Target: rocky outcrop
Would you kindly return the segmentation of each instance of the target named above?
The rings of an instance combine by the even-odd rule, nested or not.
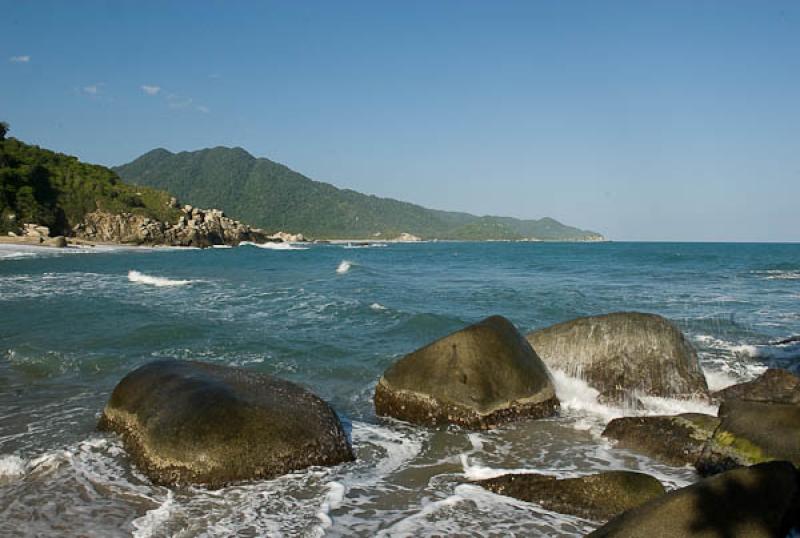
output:
[[[114,214],[101,211],[97,211],[87,214],[82,223],[78,224],[73,230],[76,237],[82,240],[147,245],[160,245],[206,247],[214,245],[236,245],[245,241],[260,243],[278,240],[269,238],[265,232],[224,216],[222,210],[202,210],[188,205],[183,207],[175,224],[170,224],[140,215],[129,213]]]
[[[286,232],[281,231],[269,236],[268,235],[268,239],[281,242],[296,243],[306,242],[309,240],[301,233],[293,234]]]
[[[377,384],[374,400],[377,414],[426,425],[457,424],[470,428],[485,429],[522,417],[540,418],[553,415],[559,407],[552,380],[545,366],[525,339],[508,320],[500,316],[493,316],[443,338],[404,357],[388,368]]]
[[[604,400],[616,402],[635,399],[637,395],[686,398],[708,395],[707,384],[695,350],[676,326],[661,316],[651,314],[626,312],[579,318],[530,333],[527,337],[536,352],[549,367],[586,380],[589,385],[599,391]]]
[[[149,363],[128,374],[115,388],[99,422],[99,429],[118,432],[137,466],[157,484],[197,483],[215,487],[238,481],[272,477],[309,466],[332,465],[352,460],[353,453],[338,417],[324,401],[297,385],[287,381],[243,369],[197,362],[166,360]]]
[[[404,232],[395,237],[394,241],[399,242],[418,242],[422,241],[422,238],[412,234]]]
[[[752,381],[731,386],[715,393],[714,397],[723,402],[733,400],[739,400],[771,403],[800,404],[800,378],[785,369],[775,369],[771,368],[756,379]]]
[[[629,471],[611,471],[602,473],[574,478],[563,479],[537,474],[510,474],[476,482],[481,486],[495,493],[512,497],[528,502],[536,503],[549,510],[604,522],[624,511],[641,505],[664,494],[665,490],[662,484],[651,476],[641,473]]]
[[[617,448],[630,449],[671,465],[679,466],[696,464],[702,454],[706,443],[713,435],[720,422],[719,418],[709,415],[689,413],[675,416],[625,417],[612,420],[603,431],[603,436],[615,440]]]
[[[797,523],[798,511],[798,476],[793,466],[787,462],[771,462],[747,468],[737,469],[706,479],[687,487],[670,492],[643,505],[625,512],[588,536],[594,537],[635,538],[647,537],[674,538],[696,537],[713,538],[747,537],[752,538],[776,538],[786,536],[790,528]]]
[[[712,474],[728,469],[773,460],[786,460],[800,466],[800,406],[796,405],[731,399],[724,402],[720,407],[719,413],[720,423],[710,440],[706,444],[696,466],[700,474]]]

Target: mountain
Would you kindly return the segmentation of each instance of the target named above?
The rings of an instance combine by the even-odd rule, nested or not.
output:
[[[66,235],[91,212],[99,209],[112,214],[128,213],[162,221],[176,221],[180,210],[169,207],[170,194],[153,188],[125,185],[113,170],[105,167],[81,162],[75,157],[55,152],[22,142],[14,138],[6,138],[4,127],[0,132],[0,211],[0,232],[19,232],[22,223],[33,223],[48,226],[52,235]]]
[[[192,152],[173,153],[164,149],[155,149],[127,164],[113,168],[126,182],[168,190],[186,202],[194,205],[219,207],[236,218],[271,231],[283,230],[302,233],[317,238],[337,239],[348,238],[392,238],[404,232],[428,239],[490,240],[517,239],[564,240],[602,240],[601,234],[570,227],[549,218],[530,220],[488,216],[480,217],[464,213],[433,210],[409,203],[360,193],[313,180],[282,165],[265,158],[256,158],[241,148],[216,147]]]

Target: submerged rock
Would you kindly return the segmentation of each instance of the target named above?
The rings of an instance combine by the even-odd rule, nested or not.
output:
[[[786,370],[770,368],[756,379],[752,381],[731,386],[715,393],[714,396],[721,401],[740,400],[773,403],[800,404],[800,378]]]
[[[770,538],[786,536],[791,526],[797,523],[798,509],[798,476],[793,466],[787,462],[770,462],[747,468],[732,470],[669,493],[620,515],[589,535],[596,538],[608,537],[631,538],[651,537],[668,538],[698,537],[717,538],[745,537],[752,538]]]
[[[800,467],[800,406],[791,404],[782,404],[740,400],[728,400],[721,405],[719,412],[720,424],[706,445],[696,467],[701,474],[712,474],[728,469],[773,460],[787,460]]]
[[[539,418],[553,415],[559,407],[552,380],[545,366],[525,339],[508,320],[500,316],[493,316],[434,342],[404,357],[387,369],[377,384],[374,400],[377,414],[421,424],[432,425],[452,423],[470,428],[485,429],[522,417]]]
[[[156,484],[197,483],[215,487],[238,481],[272,477],[314,465],[332,465],[353,460],[353,453],[339,419],[329,405],[306,389],[287,381],[243,369],[190,361],[163,360],[149,363],[128,374],[115,388],[99,422],[100,429],[119,433],[134,461]]]
[[[546,509],[599,521],[605,521],[631,508],[636,507],[664,494],[665,490],[662,484],[655,478],[646,474],[629,471],[611,471],[602,473],[574,478],[560,479],[550,476],[535,474],[510,474],[479,481],[479,485],[496,493],[539,504]]]
[[[536,352],[549,367],[586,380],[589,385],[599,391],[606,401],[623,401],[639,395],[686,398],[708,396],[707,384],[695,350],[676,326],[663,317],[652,314],[624,312],[575,319],[530,333],[527,337]]]
[[[689,413],[674,416],[625,417],[612,420],[603,431],[603,436],[616,440],[616,447],[630,449],[674,466],[694,465],[700,457],[707,441],[712,437],[720,421],[717,417],[702,414]]]

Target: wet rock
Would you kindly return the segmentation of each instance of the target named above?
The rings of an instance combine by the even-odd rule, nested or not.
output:
[[[332,465],[352,460],[353,454],[338,417],[325,402],[304,388],[284,380],[238,368],[188,361],[165,360],[149,363],[128,374],[115,388],[99,422],[99,429],[118,432],[137,466],[157,484],[197,483],[215,487],[238,481],[272,477],[309,466]]]
[[[689,413],[673,416],[625,417],[612,420],[604,430],[603,435],[616,441],[616,447],[630,449],[671,465],[680,466],[689,464],[694,465],[700,457],[707,441],[712,437],[720,421],[717,417],[702,414]]]
[[[643,505],[625,512],[588,536],[594,537],[637,538],[645,537],[674,538],[694,537],[713,538],[747,537],[752,538],[783,538],[797,521],[798,509],[798,476],[793,466],[787,462],[770,462],[747,468],[736,469],[701,481],[690,486],[670,492]]]
[[[641,473],[629,471],[612,471],[574,478],[560,479],[550,476],[535,474],[510,474],[477,482],[479,485],[495,493],[538,504],[549,510],[573,515],[597,521],[605,521],[629,509],[636,507],[664,494],[665,490],[661,483],[651,476]]]
[[[457,424],[470,428],[485,429],[523,417],[538,418],[554,415],[559,406],[552,380],[545,366],[525,339],[508,320],[500,316],[493,316],[432,343],[400,359],[384,373],[377,385],[374,400],[377,414],[426,425]]]
[[[719,412],[720,424],[706,445],[696,465],[700,474],[712,474],[728,469],[773,460],[786,460],[800,466],[800,406],[789,404],[782,404],[737,400],[728,400],[721,405]]]
[[[681,398],[708,397],[708,389],[696,352],[677,327],[665,318],[652,314],[624,312],[575,319],[530,333],[527,337],[536,352],[549,367],[583,379],[608,399],[619,401],[638,395]]]
[[[52,238],[47,239],[43,242],[48,246],[59,248],[65,248],[67,245],[66,237],[62,236],[57,236]]]
[[[738,400],[773,403],[800,404],[800,378],[786,370],[770,368],[756,379],[752,381],[731,386],[715,393],[714,397],[721,401]]]

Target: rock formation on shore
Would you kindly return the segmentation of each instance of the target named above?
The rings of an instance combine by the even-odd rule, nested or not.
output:
[[[527,337],[536,352],[549,367],[583,379],[592,387],[598,390],[606,401],[618,402],[633,399],[638,395],[686,398],[708,396],[707,384],[695,350],[675,325],[659,315],[631,312],[623,312],[575,319],[530,333]]]
[[[525,339],[508,320],[500,316],[493,316],[434,342],[400,359],[383,374],[376,388],[374,400],[377,414],[426,425],[457,424],[470,428],[485,429],[523,417],[538,418],[550,416],[557,411],[559,404],[549,372]]]
[[[353,452],[338,417],[328,404],[307,390],[291,382],[239,368],[191,361],[162,360],[149,363],[128,374],[115,388],[97,427],[121,434],[126,448],[137,465],[156,484],[201,484],[216,487],[243,480],[269,478],[311,466],[336,464],[353,460]]]
[[[238,221],[225,216],[223,212],[215,209],[205,210],[186,205],[181,210],[181,214],[174,225],[132,213],[114,214],[97,210],[86,215],[83,222],[77,225],[73,230],[76,237],[82,240],[147,245],[190,246],[203,248],[214,245],[235,245],[247,241],[259,243],[270,242],[279,242],[284,240],[280,235],[270,236],[262,230],[253,228]]]

